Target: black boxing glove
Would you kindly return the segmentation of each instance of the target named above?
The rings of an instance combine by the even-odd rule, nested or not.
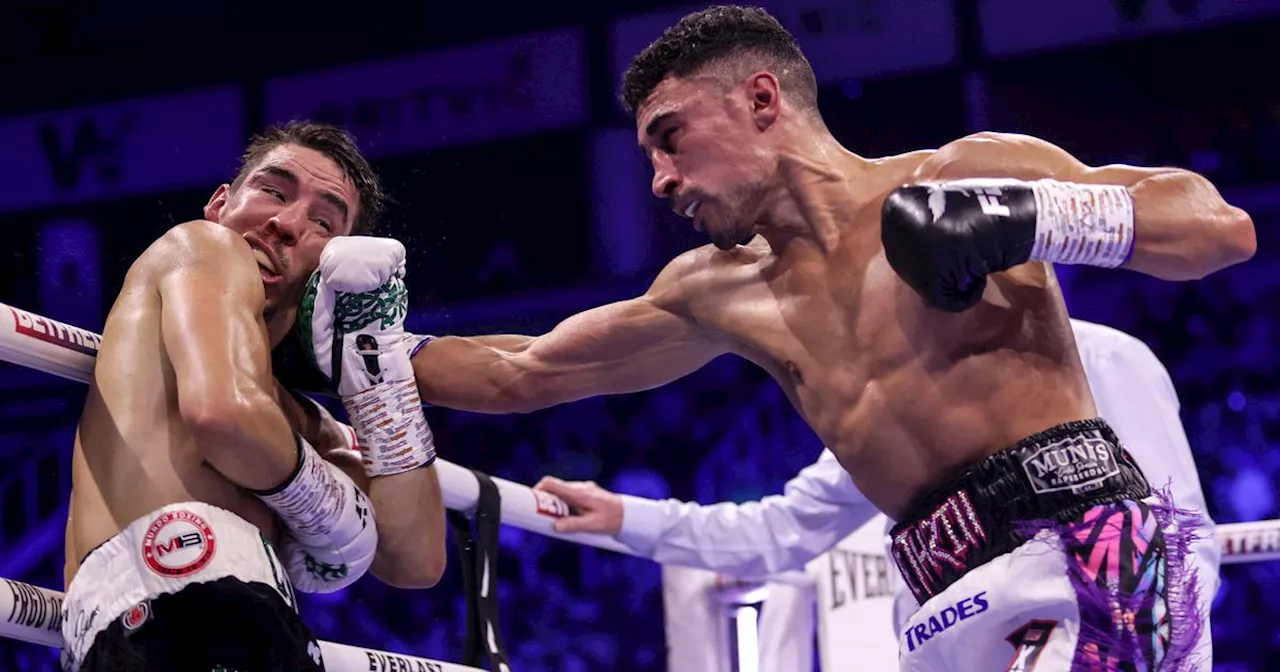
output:
[[[909,185],[893,190],[882,207],[882,241],[889,264],[901,278],[935,308],[958,313],[976,305],[984,293],[987,274],[1003,271],[1031,260],[1112,267],[1126,263],[1132,253],[1134,234],[1132,197],[1124,186],[1064,183],[1052,180],[970,179],[958,181]]]

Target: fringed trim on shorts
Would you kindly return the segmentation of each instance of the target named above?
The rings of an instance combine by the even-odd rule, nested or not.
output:
[[[1199,599],[1200,577],[1190,560],[1191,546],[1197,542],[1203,514],[1174,506],[1167,486],[1141,502],[1130,500],[1096,506],[1068,523],[1045,520],[1018,522],[1017,529],[1032,541],[1043,531],[1051,531],[1065,553],[1070,579],[1076,591],[1080,617],[1080,632],[1072,667],[1072,672],[1124,670],[1139,672],[1178,672],[1199,669],[1193,653],[1202,634],[1204,620]]]

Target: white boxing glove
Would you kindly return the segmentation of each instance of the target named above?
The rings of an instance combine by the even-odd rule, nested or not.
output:
[[[405,249],[399,241],[387,238],[352,236],[335,238],[327,243],[317,269],[305,290],[297,322],[301,337],[318,369],[336,386],[357,435],[365,471],[370,477],[399,473],[430,464],[436,458],[433,437],[423,413],[410,357],[405,348],[404,320],[407,313],[407,291],[403,280],[405,272]]]
[[[302,437],[297,437],[299,444],[299,465],[294,475],[273,491],[253,493],[278,516],[287,530],[281,541],[281,560],[295,588],[307,593],[324,593],[336,591],[356,581],[370,568],[376,554],[378,538],[373,510],[367,497],[340,468],[326,461]]]

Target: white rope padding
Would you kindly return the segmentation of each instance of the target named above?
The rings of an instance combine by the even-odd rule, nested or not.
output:
[[[1221,549],[1221,564],[1236,564],[1276,560],[1280,560],[1280,518],[1258,521],[1217,525],[1216,529]]]

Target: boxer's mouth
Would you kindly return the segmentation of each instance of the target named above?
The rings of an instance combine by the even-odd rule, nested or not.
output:
[[[246,238],[253,252],[254,257],[259,267],[261,276],[264,283],[272,283],[279,282],[283,277],[279,271],[280,263],[274,252],[265,243],[253,238]]]

